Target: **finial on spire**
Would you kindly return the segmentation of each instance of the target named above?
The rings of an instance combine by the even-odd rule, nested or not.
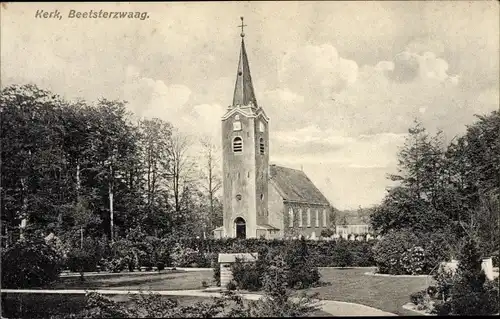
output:
[[[241,28],[241,32],[240,36],[243,38],[245,36],[244,31],[244,27],[248,25],[244,25],[244,17],[240,17],[241,21],[241,25],[237,26]]]

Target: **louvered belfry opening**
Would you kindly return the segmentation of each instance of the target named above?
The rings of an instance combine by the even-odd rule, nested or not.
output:
[[[237,153],[238,152],[242,152],[243,147],[243,143],[241,138],[239,137],[235,137],[233,141],[233,152]]]

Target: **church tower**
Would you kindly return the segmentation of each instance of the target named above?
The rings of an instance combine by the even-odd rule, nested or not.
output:
[[[241,47],[232,104],[228,108],[222,119],[223,202],[223,225],[222,236],[228,237],[251,238],[259,237],[259,226],[268,224],[269,135],[269,120],[262,108],[258,105],[255,95],[247,54],[245,47],[243,29],[244,25],[242,16],[241,21]]]

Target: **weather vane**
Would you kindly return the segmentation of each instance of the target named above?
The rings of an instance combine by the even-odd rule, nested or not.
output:
[[[245,36],[244,31],[244,27],[248,25],[244,25],[244,18],[242,17],[240,17],[241,21],[241,25],[237,26],[241,28],[241,32],[240,36],[243,38]]]

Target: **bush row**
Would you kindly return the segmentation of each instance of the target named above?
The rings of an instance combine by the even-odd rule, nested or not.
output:
[[[327,241],[305,240],[309,253],[309,257],[317,267],[335,267],[356,266],[363,267],[376,265],[372,253],[372,248],[376,242],[375,240],[362,242],[360,241],[350,241],[341,239]],[[242,239],[229,238],[225,239],[182,239],[175,241],[175,245],[185,250],[208,256],[208,258],[216,258],[219,253],[248,253],[260,251],[263,247],[275,250],[282,250],[286,249],[288,243],[292,240]],[[210,264],[210,260],[200,262],[204,264]]]
[[[98,243],[88,239],[89,243],[82,248],[75,248],[69,251],[66,260],[66,267],[73,272],[84,271],[94,271],[98,268],[105,270],[117,272],[127,269],[131,271],[140,267],[145,267],[149,269],[154,266],[161,267],[196,267],[207,268],[216,263],[219,253],[246,253],[260,251],[263,247],[275,250],[284,250],[288,240],[244,239],[199,239],[193,238],[171,239],[159,239],[150,237],[138,244],[126,239],[119,240],[103,250]],[[374,265],[372,250],[375,241],[362,242],[339,239],[338,240],[326,241],[305,240],[309,253],[309,257],[315,266],[321,267],[370,266]]]

